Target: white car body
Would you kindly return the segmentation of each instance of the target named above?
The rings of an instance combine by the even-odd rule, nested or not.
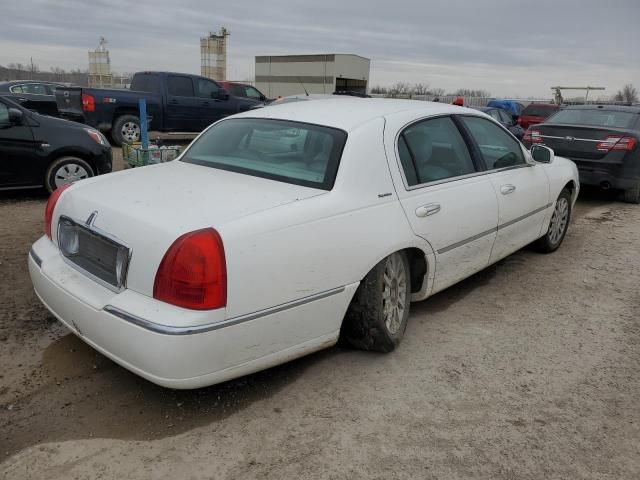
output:
[[[348,134],[332,190],[321,190],[179,161],[119,172],[78,182],[62,193],[53,213],[53,232],[62,214],[105,234],[130,248],[131,256],[125,287],[116,292],[71,266],[61,254],[56,236],[40,238],[32,247],[28,267],[38,298],[58,319],[88,344],[124,367],[159,385],[175,388],[194,388],[217,383],[278,364],[337,343],[344,315],[362,279],[380,261],[394,252],[411,248],[421,253],[427,266],[420,289],[412,294],[411,301],[422,300],[534,241],[546,232],[556,199],[565,186],[572,185],[572,202],[579,191],[578,174],[573,162],[558,157],[550,164],[536,163],[522,146],[527,163],[517,168],[492,170],[408,188],[398,159],[397,140],[399,132],[417,120],[452,114],[490,118],[475,110],[442,104],[401,100],[341,98],[288,104],[243,113],[217,123],[244,117],[282,119],[339,128]],[[213,310],[190,310],[153,299],[154,277],[167,250],[181,234],[213,226],[224,241],[227,276],[227,306]],[[420,217],[414,213],[422,207],[437,203],[442,207],[438,214]],[[512,195],[498,193],[504,184],[516,187]]]

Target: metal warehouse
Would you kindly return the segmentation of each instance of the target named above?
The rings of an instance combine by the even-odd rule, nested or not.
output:
[[[311,55],[255,56],[255,77],[256,87],[270,98],[304,93],[305,88],[308,93],[324,94],[330,94],[336,91],[355,91],[365,93],[368,85],[370,66],[370,59],[354,54],[315,54]]]

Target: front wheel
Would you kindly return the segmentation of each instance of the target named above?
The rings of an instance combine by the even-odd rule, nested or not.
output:
[[[93,168],[84,160],[78,157],[66,156],[55,160],[48,168],[45,174],[45,187],[49,193],[62,186],[80,180],[91,177],[95,175]]]
[[[571,214],[571,192],[565,188],[560,194],[555,204],[553,213],[549,225],[548,229],[545,235],[533,243],[533,247],[537,250],[544,253],[549,253],[558,249],[562,242],[566,234],[569,225]]]
[[[343,323],[342,334],[345,340],[354,347],[372,351],[387,352],[394,350],[401,340],[405,331],[409,313],[411,284],[409,262],[404,252],[396,252],[382,260],[368,273],[359,286],[349,307]]]

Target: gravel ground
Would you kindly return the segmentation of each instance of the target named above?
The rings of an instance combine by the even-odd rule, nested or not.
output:
[[[640,329],[637,317],[640,305],[640,207],[619,203],[594,191],[581,196],[566,241],[557,253],[545,256],[524,250],[424,302],[413,305],[406,336],[399,349],[386,355],[334,348],[235,381],[195,391],[174,391],[157,387],[137,377],[92,350],[56,322],[39,303],[32,290],[25,264],[30,244],[41,235],[45,195],[32,192],[0,195],[0,271],[3,275],[0,304],[0,479],[172,478],[207,479],[357,478],[530,479],[640,479]]]

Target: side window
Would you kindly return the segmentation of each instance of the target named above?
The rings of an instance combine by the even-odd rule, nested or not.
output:
[[[525,164],[525,159],[521,148],[519,142],[498,126],[487,120],[479,117],[465,116],[460,116],[461,119],[478,145],[485,163],[489,170],[510,167]]]
[[[496,109],[491,109],[493,110],[489,110],[488,114],[493,118],[498,121],[502,121],[500,115],[499,111]]]
[[[41,95],[46,95],[48,94],[45,85],[33,83],[34,84],[27,84],[26,86],[26,90],[22,92],[24,93],[34,94]]]
[[[421,184],[469,174],[476,171],[467,147],[457,127],[450,117],[442,117],[419,122],[408,127],[401,133],[398,145],[398,150],[403,170],[409,186]]]
[[[254,88],[248,85],[245,89],[245,95],[246,97],[259,100],[261,96],[260,92]]]
[[[509,124],[513,121],[511,116],[506,112],[502,110],[497,111],[499,112],[501,118],[501,122],[504,123]]]
[[[194,90],[192,80],[190,77],[180,76],[169,76],[167,82],[168,80],[168,91],[169,95],[175,96],[190,97],[194,97]]]
[[[213,98],[213,94],[218,92],[220,88],[217,84],[211,81],[206,80],[202,79],[198,79],[198,97],[209,98],[209,99]]]
[[[0,104],[0,125],[5,125],[9,123],[9,117],[8,108],[5,104],[1,103]]]
[[[13,93],[26,93],[23,89],[23,85],[15,85],[11,87],[10,88],[10,92]]]
[[[231,94],[238,97],[245,97],[245,91],[243,87],[239,86],[235,85],[237,86],[231,86]]]

